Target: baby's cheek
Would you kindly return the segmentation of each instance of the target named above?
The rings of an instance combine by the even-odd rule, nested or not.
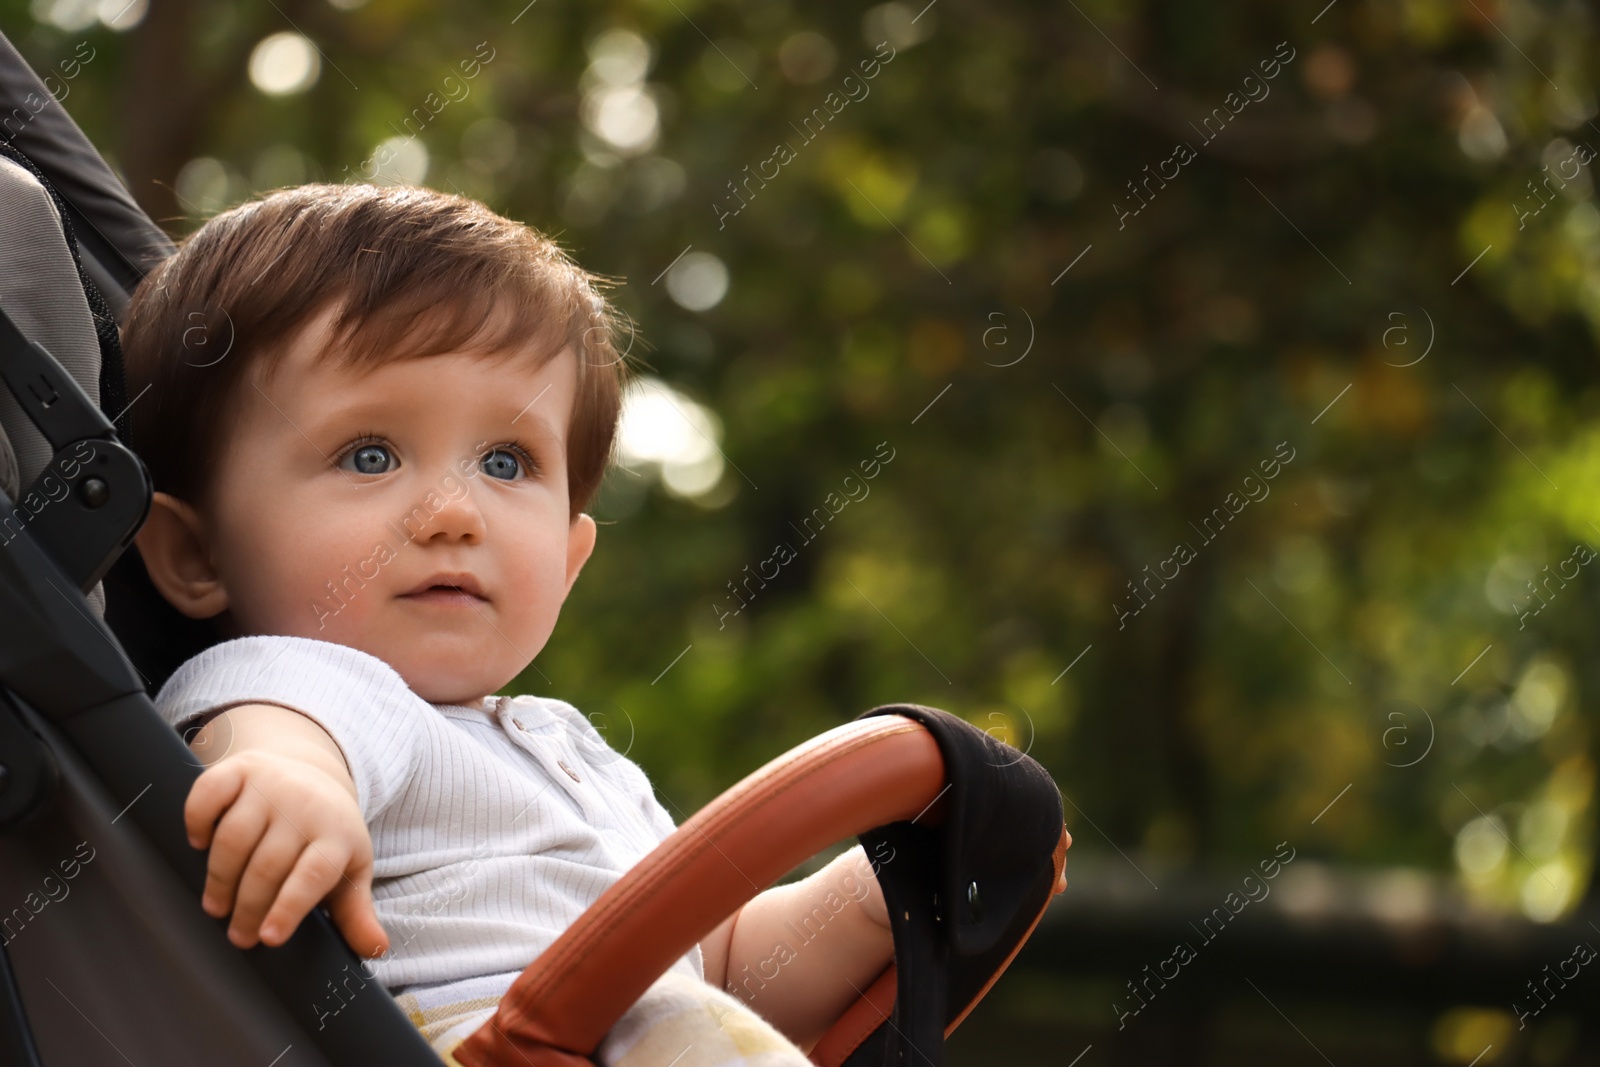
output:
[[[499,600],[502,613],[510,617],[513,625],[531,640],[542,641],[548,637],[559,615],[566,590],[564,557],[558,563],[553,561],[554,552],[546,550],[533,555],[513,573],[508,574],[507,588]]]
[[[256,591],[263,622],[272,628],[267,631],[345,643],[367,624],[384,597],[385,579],[390,578],[376,562],[357,554],[347,558],[313,543],[302,545],[304,551],[275,560],[271,569],[265,568]]]

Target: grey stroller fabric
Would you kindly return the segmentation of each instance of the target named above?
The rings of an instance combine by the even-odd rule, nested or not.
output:
[[[92,318],[52,200],[33,174],[0,155],[0,305],[29,338],[45,346],[98,404],[100,352]],[[44,469],[52,457],[51,449],[8,390],[0,390],[0,487],[13,501]]]
[[[90,309],[54,202],[38,178],[10,159],[0,155],[0,305],[29,339],[44,345],[98,406],[100,399],[101,350]],[[52,460],[52,448],[8,390],[0,389],[0,487],[15,504],[12,517],[18,525],[25,525],[24,492]],[[104,588],[98,583],[86,597],[95,614],[105,614]]]

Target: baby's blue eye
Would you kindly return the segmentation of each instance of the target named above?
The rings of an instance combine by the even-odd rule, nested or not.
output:
[[[387,473],[393,466],[393,456],[386,446],[378,444],[366,444],[355,449],[344,457],[341,466],[363,474],[378,474]]]
[[[516,455],[504,449],[496,449],[484,457],[481,466],[483,472],[498,479],[507,480],[513,480],[521,470],[521,463]]]

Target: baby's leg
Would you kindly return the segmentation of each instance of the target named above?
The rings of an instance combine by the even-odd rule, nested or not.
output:
[[[596,1060],[605,1067],[809,1067],[810,1059],[767,1022],[735,998],[698,979],[674,970],[662,976],[613,1028],[596,1051]]]
[[[594,1058],[605,1067],[810,1067],[808,1057],[750,1008],[697,978],[670,970],[619,1020],[597,1050]],[[514,972],[428,987],[415,987],[396,996],[398,1003],[449,1067],[458,1067],[451,1052],[495,1013],[501,996],[519,973]]]

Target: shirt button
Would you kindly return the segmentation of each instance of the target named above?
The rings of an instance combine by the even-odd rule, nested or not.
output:
[[[578,774],[564,761],[557,761],[560,768],[575,782],[580,782],[581,780]]]

